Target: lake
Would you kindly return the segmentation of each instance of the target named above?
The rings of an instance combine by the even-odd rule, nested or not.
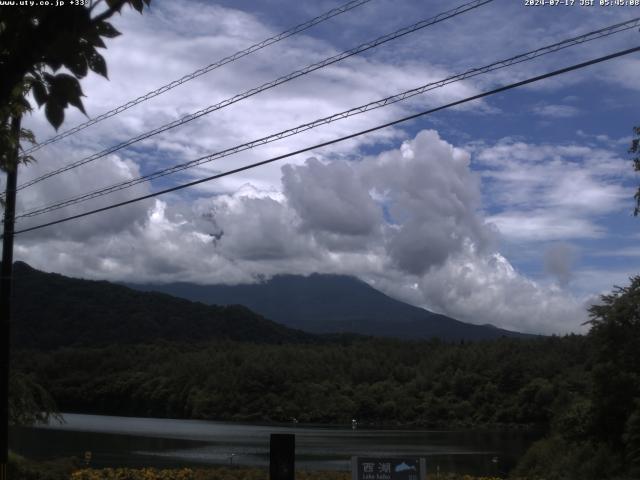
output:
[[[15,427],[10,430],[10,449],[32,458],[83,457],[85,451],[92,451],[92,467],[122,466],[133,467],[149,466],[170,467],[219,465],[268,466],[270,433],[292,433],[296,435],[296,468],[310,470],[350,470],[350,456],[395,456],[426,457],[428,471],[461,472],[478,475],[489,475],[508,471],[538,435],[532,432],[514,431],[439,431],[363,429],[295,426],[270,426],[193,420],[160,419],[74,414],[64,414],[64,423],[29,428]]]

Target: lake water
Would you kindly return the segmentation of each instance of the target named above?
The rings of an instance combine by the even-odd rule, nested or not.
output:
[[[73,414],[64,414],[65,423],[31,428],[11,428],[10,445],[13,450],[30,458],[83,457],[85,451],[92,451],[92,467],[119,466],[138,467],[145,466],[166,467],[220,465],[219,464],[268,467],[270,433],[293,433],[296,437],[296,468],[310,470],[350,470],[350,456],[395,456],[426,457],[428,471],[463,472],[478,475],[504,473],[509,470],[537,436],[531,432],[382,430],[288,426],[270,426],[190,420],[139,418]]]

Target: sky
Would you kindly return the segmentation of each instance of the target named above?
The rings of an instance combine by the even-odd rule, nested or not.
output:
[[[634,194],[639,182],[628,153],[640,95],[640,54],[637,53],[466,104],[210,182],[84,218],[16,236],[15,258],[43,270],[82,278],[143,282],[251,283],[279,274],[337,273],[355,276],[393,297],[463,321],[534,333],[557,334],[586,332],[587,308],[603,294],[640,272],[640,219],[633,217]],[[18,192],[18,213],[194,159],[481,66],[639,16],[640,7],[560,5],[526,6],[524,0],[495,0],[487,4],[283,84]],[[154,2],[142,15],[127,8],[113,23],[124,35],[107,42],[108,80],[92,74],[81,81],[90,118],[340,5],[340,1],[246,0]],[[36,162],[19,171],[19,184],[316,62],[457,6],[449,1],[372,0],[355,9],[227,65],[34,153]],[[95,200],[18,222],[18,229],[33,226],[308,147],[536,75],[640,44],[638,28],[433,90],[409,100],[326,125]],[[37,109],[24,122],[43,141],[56,133]],[[60,132],[87,120],[79,111],[68,110]]]

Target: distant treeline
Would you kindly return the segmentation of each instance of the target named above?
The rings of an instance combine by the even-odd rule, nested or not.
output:
[[[62,411],[109,414],[228,420],[288,422],[295,418],[300,422],[349,424],[354,417],[362,424],[405,425],[427,427],[468,427],[494,425],[521,426],[545,426],[556,411],[577,395],[586,395],[591,359],[586,337],[577,336],[523,340],[506,339],[476,343],[450,344],[434,341],[412,343],[390,340],[358,340],[345,344],[307,345],[302,344],[274,345],[228,342],[199,345],[160,343],[145,345],[115,345],[98,348],[67,348],[49,352],[23,350],[16,354],[16,366],[33,375],[53,395]]]

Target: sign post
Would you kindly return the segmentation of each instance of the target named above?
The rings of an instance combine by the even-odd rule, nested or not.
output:
[[[352,480],[426,480],[426,462],[424,458],[384,457],[382,458],[358,457],[352,457]]]
[[[291,434],[271,434],[270,439],[270,480],[294,480],[295,476],[295,435]]]

